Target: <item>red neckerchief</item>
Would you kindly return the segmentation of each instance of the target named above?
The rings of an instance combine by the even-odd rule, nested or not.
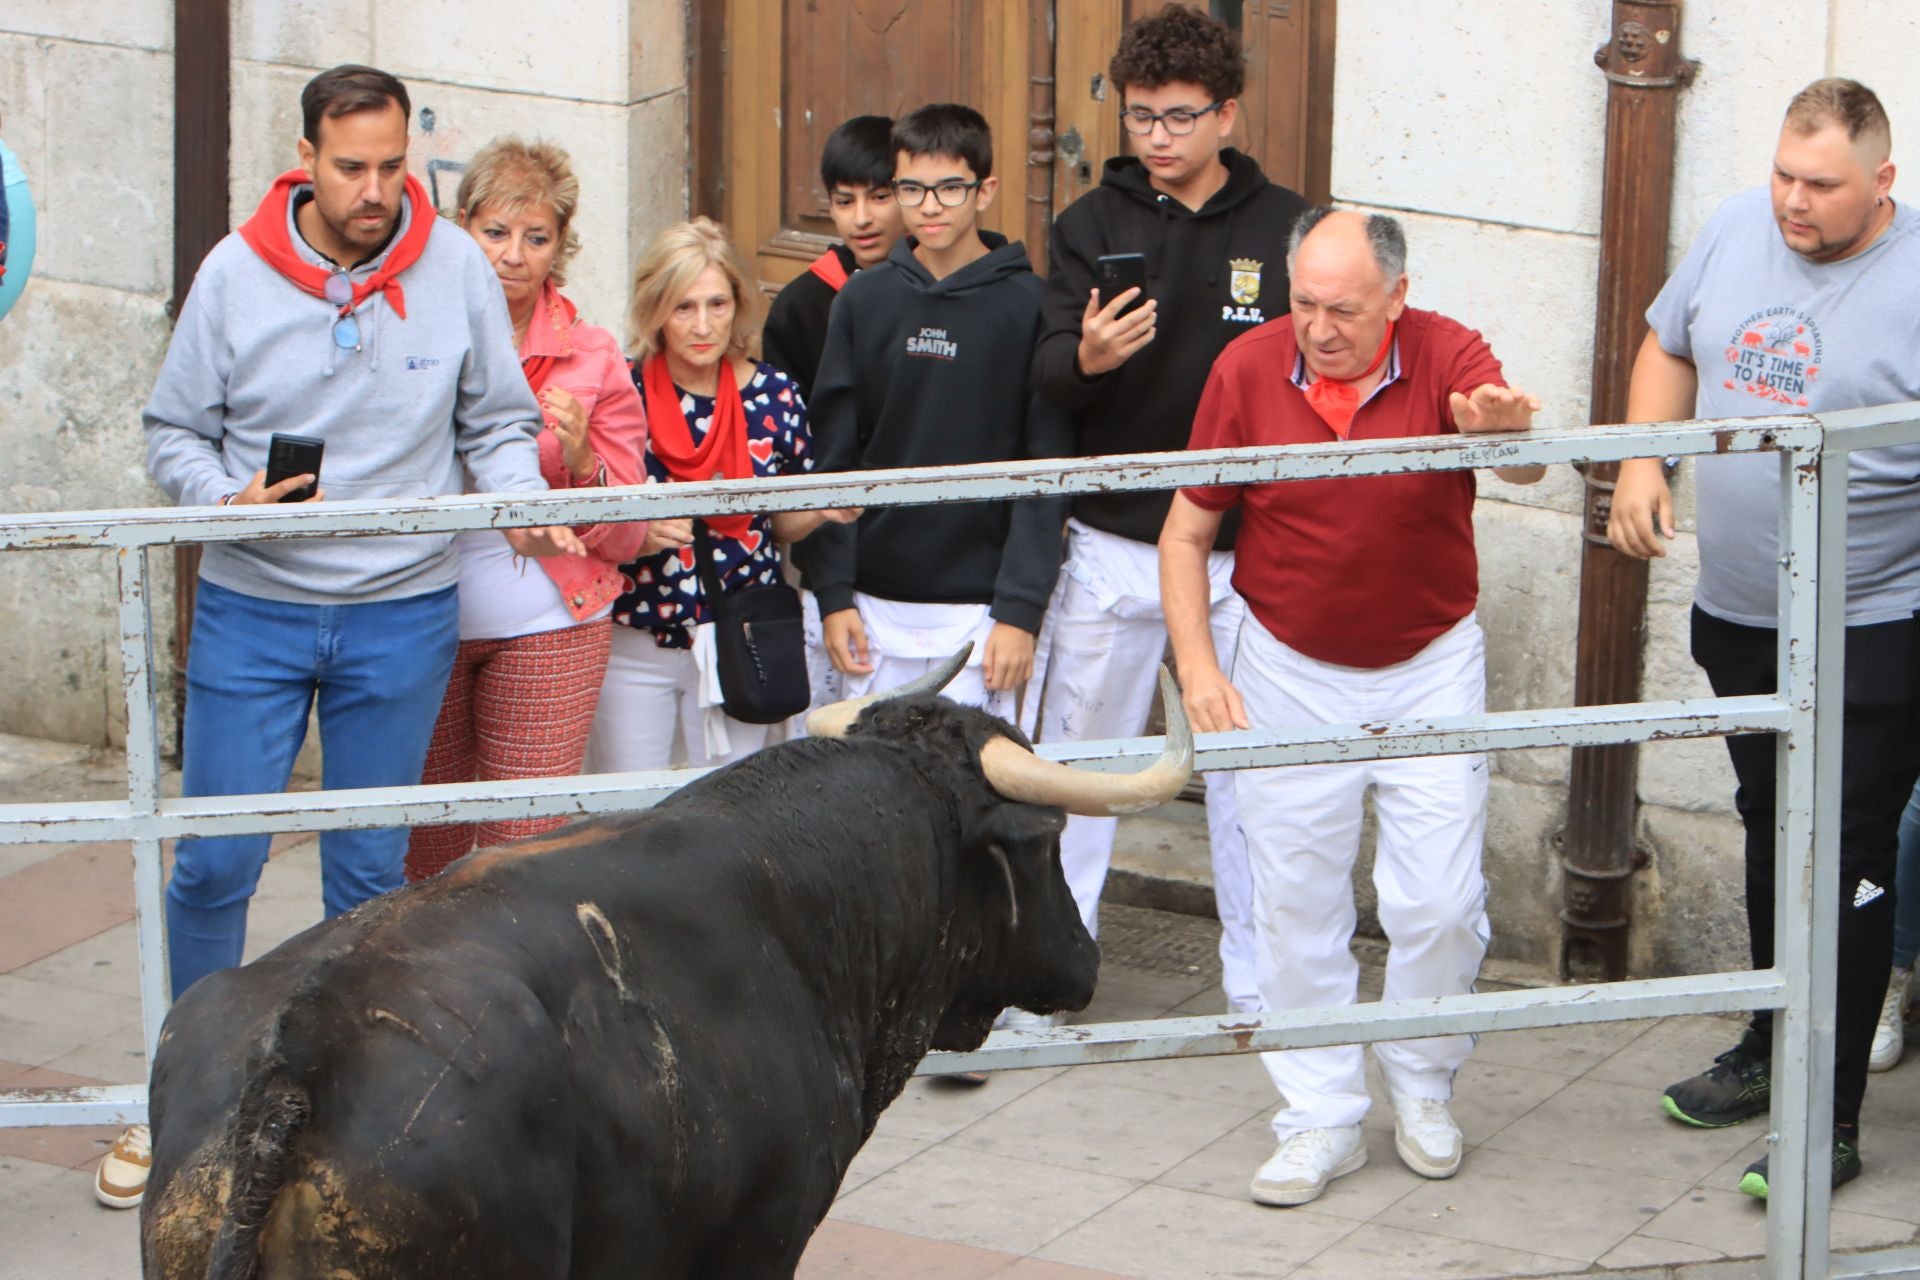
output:
[[[648,449],[664,464],[674,480],[743,479],[754,476],[747,444],[747,422],[731,359],[723,359],[719,366],[712,418],[707,433],[697,447],[693,442],[691,426],[684,414],[663,352],[654,354],[642,368],[642,388],[648,416]],[[719,535],[743,540],[751,530],[751,515],[705,517],[706,525]]]
[[[1319,376],[1303,390],[1307,402],[1340,439],[1346,439],[1360,403],[1359,393],[1352,384],[1366,379],[1378,369],[1386,358],[1394,336],[1395,326],[1390,320],[1379,351],[1363,373],[1350,379],[1341,379]]]
[[[323,299],[329,271],[305,261],[295,252],[288,229],[288,207],[294,188],[311,183],[303,170],[295,169],[281,175],[274,182],[251,218],[240,226],[239,234],[262,260],[277,270],[300,290]],[[350,301],[338,310],[341,317],[348,315],[373,293],[381,292],[397,316],[405,320],[404,293],[398,277],[422,256],[436,216],[424,187],[410,172],[405,179],[406,198],[411,204],[411,226],[390,248],[382,265],[364,280],[355,283]]]
[[[536,315],[531,323],[539,324],[542,312],[556,329],[570,329],[577,317],[577,308],[548,281],[542,285],[542,294]],[[523,372],[536,397],[561,359],[560,355],[548,353],[521,357]]]
[[[845,285],[850,277],[837,252],[829,249],[810,264],[808,270],[837,292]]]

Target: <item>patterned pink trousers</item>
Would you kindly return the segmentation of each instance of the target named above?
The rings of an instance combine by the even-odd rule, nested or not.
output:
[[[459,645],[421,780],[427,784],[569,775],[580,773],[608,658],[612,622],[604,620],[508,639],[464,640]],[[408,882],[426,879],[471,850],[550,831],[566,821],[559,817],[417,827],[412,832],[404,869]]]

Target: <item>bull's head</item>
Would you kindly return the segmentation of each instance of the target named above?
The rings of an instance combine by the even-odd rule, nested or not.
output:
[[[989,900],[1005,904],[998,917],[999,935],[979,984],[950,1009],[934,1036],[935,1049],[969,1049],[981,1043],[1001,1006],[1011,1004],[1042,1013],[1081,1009],[1091,998],[1098,968],[1098,948],[1081,921],[1060,867],[1058,839],[1066,813],[1103,817],[1143,812],[1174,798],[1190,778],[1195,754],[1192,734],[1170,676],[1162,669],[1161,686],[1168,722],[1165,750],[1152,765],[1132,774],[1100,773],[1038,758],[1017,729],[990,715],[932,698],[965,665],[970,646],[925,677],[901,687],[824,707],[810,715],[806,726],[813,737],[837,737],[852,732],[907,738],[931,732],[959,733],[987,785],[977,811],[965,816],[961,843],[975,880]]]

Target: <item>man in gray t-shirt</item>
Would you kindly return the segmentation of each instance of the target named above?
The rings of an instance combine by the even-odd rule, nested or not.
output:
[[[1650,329],[1634,366],[1627,413],[1634,422],[1829,411],[1920,399],[1920,310],[1911,301],[1920,274],[1920,214],[1893,201],[1889,122],[1876,96],[1855,81],[1818,80],[1794,98],[1780,136],[1770,187],[1743,192],[1722,204],[1647,313]],[[1852,454],[1849,485],[1846,671],[1842,753],[1840,925],[1834,1104],[1834,1185],[1860,1172],[1858,1121],[1872,1042],[1891,967],[1896,829],[1920,763],[1920,443]],[[1699,568],[1691,649],[1720,697],[1776,690],[1779,466],[1768,454],[1702,458],[1696,470]],[[1745,826],[1746,902],[1754,967],[1773,964],[1775,753],[1770,735],[1727,739],[1739,787],[1735,802]],[[1768,1112],[1772,1017],[1762,1010],[1743,1039],[1707,1072],[1676,1083],[1662,1097],[1666,1113],[1688,1124],[1716,1128]],[[1608,529],[1615,548],[1641,558],[1664,555],[1661,539],[1673,537],[1671,498],[1660,459],[1639,459],[1623,463]],[[1741,1190],[1767,1195],[1765,1159],[1748,1168]]]

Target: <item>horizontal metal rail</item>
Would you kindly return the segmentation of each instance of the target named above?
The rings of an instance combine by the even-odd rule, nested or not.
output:
[[[1731,421],[1391,439],[1340,444],[1275,446],[704,482],[630,486],[520,495],[481,494],[428,499],[259,505],[240,508],[158,508],[0,516],[0,550],[116,548],[323,536],[371,536],[841,507],[915,505],[1082,493],[1165,490],[1169,488],[1521,465],[1609,461],[1632,457],[1764,452],[1820,447],[1820,426],[1812,417],[1787,416]]]
[[[1259,1052],[1703,1013],[1734,1013],[1782,1006],[1785,981],[1776,970],[1765,970],[1485,993],[1251,1014],[1233,1014],[994,1031],[980,1050],[930,1053],[916,1073],[924,1075]]]
[[[62,841],[98,841],[369,828],[630,812],[653,806],[711,769],[672,770],[385,788],[160,800],[157,815],[136,813],[123,801],[0,804],[0,845]],[[1196,770],[1211,771],[1500,750],[1664,741],[1782,730],[1789,710],[1778,697],[1756,696],[1550,710],[1522,710],[1428,720],[1196,735]],[[1102,772],[1132,772],[1158,757],[1165,739],[1145,737],[1039,745],[1035,754]]]

